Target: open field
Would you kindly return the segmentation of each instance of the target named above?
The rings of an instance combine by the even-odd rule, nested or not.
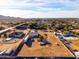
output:
[[[50,32],[38,31],[40,35],[43,35],[41,36],[45,37],[44,34],[47,33],[47,42],[48,40],[51,44],[51,47],[50,45],[40,46],[39,42],[36,40],[39,38],[36,38],[35,42],[32,43],[32,47],[28,47],[25,43],[21,50],[18,54],[18,56],[44,56],[42,57],[47,56],[53,56],[60,57],[58,56],[70,57],[74,57],[74,56],[63,44],[54,34]],[[59,44],[59,46],[56,45],[57,41]]]
[[[77,40],[66,40],[69,41],[71,44],[71,48],[74,50],[78,50],[79,52],[79,39]]]

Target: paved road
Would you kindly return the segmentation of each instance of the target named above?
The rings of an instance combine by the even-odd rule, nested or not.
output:
[[[0,34],[1,34],[18,26],[22,25],[22,24],[16,25],[17,26],[11,27],[0,31]],[[23,23],[24,24],[24,23]]]

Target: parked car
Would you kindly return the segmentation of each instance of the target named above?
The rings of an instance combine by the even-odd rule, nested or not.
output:
[[[40,44],[41,46],[44,45],[48,44],[48,41],[44,39],[40,39]]]
[[[57,36],[60,40],[64,40],[64,38],[59,34],[57,34]]]
[[[9,38],[9,37],[4,40],[9,41],[15,38]]]
[[[72,45],[68,42],[66,42],[65,44],[69,49],[71,46]]]

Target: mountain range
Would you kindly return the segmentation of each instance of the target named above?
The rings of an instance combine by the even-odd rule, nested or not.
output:
[[[6,16],[0,15],[0,20],[11,20],[16,19],[14,20],[18,19],[16,20],[24,19],[19,17],[14,17]]]

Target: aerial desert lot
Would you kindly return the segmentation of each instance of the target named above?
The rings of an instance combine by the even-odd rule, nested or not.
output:
[[[51,46],[45,45],[47,46],[40,46],[39,42],[38,42],[36,38],[36,41],[32,43],[32,47],[29,47],[25,44],[24,44],[22,49],[21,50],[18,54],[18,56],[34,56],[32,57],[37,56],[54,56],[58,57],[61,56],[70,57],[74,57],[74,56],[63,44],[53,33],[49,32],[39,31],[40,34],[45,37],[44,34],[47,33],[47,39],[50,43],[51,42],[52,45]],[[61,46],[58,46],[54,43],[58,42],[60,45]]]

